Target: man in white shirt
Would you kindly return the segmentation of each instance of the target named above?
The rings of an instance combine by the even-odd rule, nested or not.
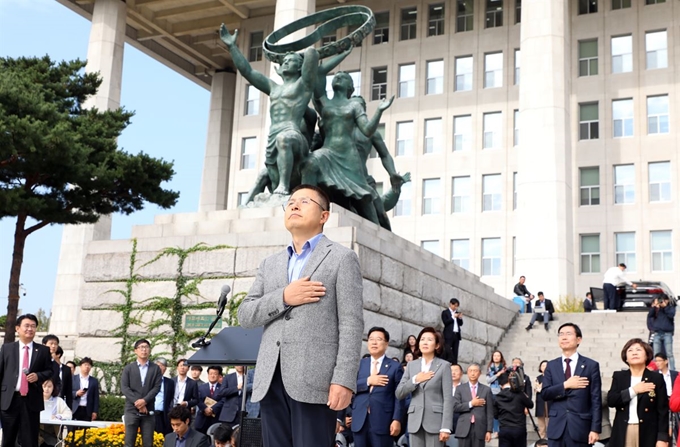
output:
[[[624,272],[627,268],[624,263],[620,263],[619,265],[608,269],[605,273],[603,281],[604,301],[604,309],[618,310],[620,303],[616,295],[616,287],[624,283],[631,286],[635,289],[637,286],[625,278]]]
[[[89,421],[96,420],[99,412],[99,383],[97,379],[89,375],[94,362],[88,357],[84,357],[80,362],[80,373],[73,378],[72,388],[76,390],[74,393],[73,408],[73,420]]]
[[[182,358],[177,361],[176,366],[177,376],[173,380],[175,383],[175,389],[173,402],[173,406],[179,405],[184,406],[192,410],[198,401],[198,384],[193,380],[187,376],[189,368],[186,358]]]
[[[666,386],[668,396],[670,397],[672,392],[673,386],[679,372],[669,369],[669,363],[668,358],[665,353],[659,352],[655,354],[654,362],[658,369],[659,373],[663,375]]]

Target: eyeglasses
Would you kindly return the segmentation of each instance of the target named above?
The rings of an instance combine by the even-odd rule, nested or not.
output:
[[[382,338],[370,338],[369,337],[368,342],[383,342],[386,341]]]
[[[560,337],[566,337],[575,335],[575,333],[573,332],[559,332],[558,335]]]
[[[150,346],[148,345],[140,345],[134,349],[145,350],[149,350],[150,348]]]
[[[298,203],[303,206],[306,206],[313,202],[314,203],[318,205],[322,210],[323,211],[327,211],[320,203],[308,197],[302,197],[304,198],[295,199],[291,199],[286,203],[282,205],[283,210],[286,211],[286,210],[291,208],[297,203]]]

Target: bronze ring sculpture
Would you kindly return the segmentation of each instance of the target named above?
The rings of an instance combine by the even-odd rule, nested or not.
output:
[[[375,26],[375,18],[371,10],[364,6],[340,6],[335,8],[321,11],[299,19],[272,32],[263,42],[263,49],[266,58],[275,63],[281,64],[285,55],[290,52],[297,52],[311,46],[323,37],[340,28],[347,26],[359,26],[356,30],[338,41],[321,47],[318,51],[320,58],[325,58],[346,50],[360,43],[366,36],[372,32]],[[283,38],[297,31],[321,22],[324,22],[310,34],[294,42],[283,44],[276,44]]]

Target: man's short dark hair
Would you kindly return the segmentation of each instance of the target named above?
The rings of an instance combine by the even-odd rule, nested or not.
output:
[[[591,292],[587,292],[586,295],[586,297],[590,297],[592,300],[592,294]]]
[[[544,293],[541,291],[540,291],[536,294],[539,296],[544,296]]]
[[[509,372],[506,371],[499,376],[498,381],[500,386],[503,386],[508,383],[509,379]]]
[[[308,184],[302,184],[292,189],[291,195],[299,190],[306,189],[312,190],[316,192],[321,200],[321,204],[323,211],[330,211],[330,199],[328,195],[324,190],[317,186]]]
[[[68,366],[75,368],[76,367],[76,363],[73,361],[67,361],[65,364]]]
[[[178,359],[176,363],[176,366],[178,366],[183,363],[187,361],[187,359],[185,358],[180,358],[182,359]]]
[[[55,352],[56,355],[60,357],[62,357],[64,353],[64,352],[61,346],[58,346]]]
[[[368,339],[372,333],[375,332],[380,332],[384,335],[385,341],[389,342],[390,338],[389,333],[385,328],[375,326],[370,329],[369,329],[367,337]]]
[[[147,344],[150,348],[151,346],[150,342],[146,339],[138,339],[134,344],[134,348],[135,350],[140,346],[138,345]]]
[[[196,370],[200,372],[204,371],[203,370],[203,367],[199,365],[191,365],[190,368],[190,370]]]
[[[520,279],[525,278],[525,279],[527,278],[523,275],[518,278]]]
[[[53,334],[49,334],[45,336],[44,336],[42,340],[42,344],[44,345],[48,342],[52,340],[56,341],[57,344],[61,343],[60,342],[59,338],[55,335]]]
[[[233,431],[231,427],[226,424],[220,424],[213,432],[213,436],[214,440],[225,443],[230,441],[232,436]]]
[[[582,332],[579,326],[573,323],[569,322],[562,324],[558,329],[558,335],[564,327],[571,327],[573,328],[577,338],[582,338]]]
[[[619,267],[624,267],[622,268],[627,269],[627,267],[625,263],[621,263],[620,262]]]
[[[657,358],[657,357],[662,359],[666,361],[668,361],[668,358],[666,354],[662,352],[659,352],[655,354],[654,357]]]
[[[32,314],[23,314],[18,317],[17,318],[16,322],[16,326],[21,326],[21,324],[24,319],[28,319],[32,321],[36,324],[37,327],[38,323],[38,320],[36,316]]]
[[[92,359],[88,357],[85,357],[80,360],[79,365],[81,365],[81,366],[86,363],[90,365],[92,368],[93,364],[93,360]]]
[[[458,299],[456,298],[451,298],[449,302],[451,304],[460,305],[460,303]]]
[[[171,409],[168,414],[168,419],[173,420],[171,419],[180,420],[186,422],[191,420],[191,412],[189,408],[181,405],[177,405]]]
[[[223,374],[223,370],[221,366],[213,365],[209,366],[207,369],[208,374],[211,370],[216,370],[221,377]]]
[[[462,366],[458,365],[460,364],[454,363],[452,365],[451,363],[451,368],[456,367],[458,367],[460,370],[462,374],[464,372]]]

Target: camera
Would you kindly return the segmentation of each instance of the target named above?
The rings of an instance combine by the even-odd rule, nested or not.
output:
[[[522,366],[513,367],[508,376],[508,382],[510,386],[512,392],[518,393],[524,391],[525,381],[524,372]]]

